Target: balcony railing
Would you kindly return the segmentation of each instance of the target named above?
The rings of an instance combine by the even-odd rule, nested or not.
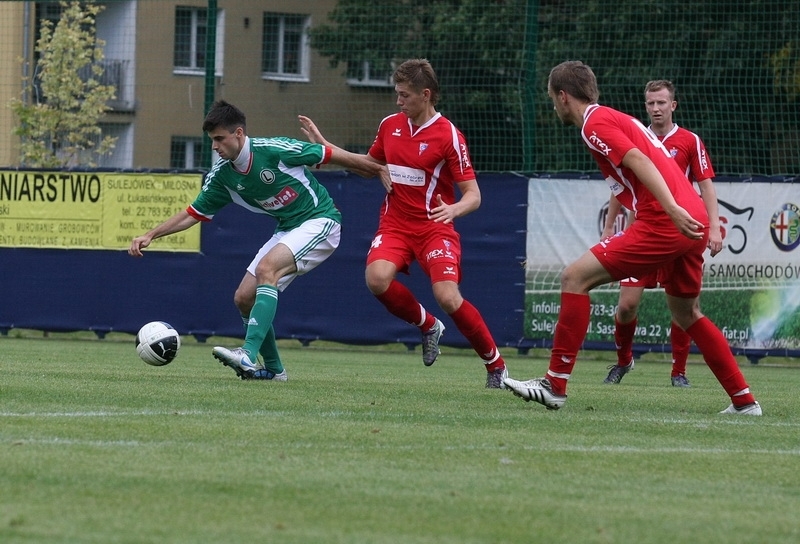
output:
[[[101,85],[108,85],[114,88],[114,98],[107,103],[115,111],[132,111],[134,107],[133,97],[128,96],[131,86],[126,84],[128,73],[129,60],[113,59],[105,59],[97,64],[102,67],[102,72],[99,77],[95,76]],[[38,102],[43,103],[47,100],[42,91],[38,68],[38,66],[34,78],[34,99]],[[86,81],[93,75],[91,71],[91,65],[86,65],[77,72],[82,81]]]

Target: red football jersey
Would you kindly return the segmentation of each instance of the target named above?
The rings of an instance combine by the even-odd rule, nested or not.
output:
[[[703,142],[698,135],[675,124],[671,131],[664,136],[659,138],[669,153],[678,164],[690,181],[697,182],[707,179],[713,179],[715,175],[712,164]]]
[[[609,185],[612,192],[625,207],[635,212],[637,220],[644,219],[655,224],[675,226],[653,195],[630,170],[621,165],[624,154],[636,147],[649,158],[660,172],[677,203],[695,219],[707,225],[708,219],[704,204],[676,162],[671,157],[659,139],[638,120],[626,114],[608,107],[593,104],[586,109],[581,135]]]
[[[387,165],[393,182],[393,191],[386,196],[383,215],[397,221],[430,221],[430,209],[437,206],[436,196],[441,195],[444,202],[452,205],[455,201],[455,183],[471,180],[475,178],[464,135],[439,112],[423,126],[415,127],[404,113],[398,113],[384,118],[368,154]]]

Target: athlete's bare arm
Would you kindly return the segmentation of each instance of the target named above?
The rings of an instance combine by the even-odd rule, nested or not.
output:
[[[701,198],[703,199],[709,218],[709,237],[707,246],[710,250],[710,254],[712,257],[719,253],[722,249],[722,239],[717,197],[714,185],[712,179],[705,179],[697,182],[700,192]]]
[[[181,210],[165,221],[144,234],[133,239],[128,250],[129,255],[138,257],[144,256],[141,250],[149,246],[152,240],[188,229],[198,223],[199,221],[193,217],[185,210]]]
[[[615,234],[614,229],[616,218],[622,209],[622,205],[613,193],[609,196],[609,203],[606,218],[601,236],[601,240],[609,237]]]
[[[328,144],[323,144],[332,150],[330,162],[348,169],[363,177],[369,178],[381,176],[381,171],[386,168],[377,161],[373,159],[368,155],[356,154]]]
[[[318,143],[324,145],[332,150],[331,162],[349,169],[364,177],[378,177],[387,192],[392,192],[392,185],[390,176],[388,170],[383,163],[379,162],[375,158],[368,154],[361,155],[352,153],[344,150],[326,140],[312,120],[306,116],[298,115],[298,119],[301,124],[301,130],[308,140],[313,143]]]
[[[481,200],[481,193],[477,181],[473,179],[457,183],[458,188],[461,193],[461,198],[456,202],[452,204],[447,204],[442,200],[441,195],[437,194],[436,199],[437,206],[431,209],[431,217],[435,222],[450,223],[455,219],[466,215],[476,210],[480,206]]]

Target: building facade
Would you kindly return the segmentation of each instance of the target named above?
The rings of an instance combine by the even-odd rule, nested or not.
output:
[[[209,13],[209,2],[197,0],[124,0],[104,3],[96,22],[97,37],[104,41],[103,83],[115,86],[116,95],[102,123],[103,133],[118,138],[113,152],[99,161],[101,167],[144,169],[209,167],[201,159],[205,136],[201,129],[210,88],[214,99],[224,99],[240,107],[247,114],[249,134],[260,136],[281,135],[302,138],[296,115],[303,114],[313,118],[331,141],[353,150],[365,151],[371,142],[380,119],[396,110],[389,66],[378,79],[348,78],[345,65],[334,67],[309,46],[308,31],[315,25],[326,21],[327,14],[337,4],[335,0],[304,1],[288,0],[218,0],[215,17]],[[38,19],[58,17],[58,2],[0,2],[0,25],[3,29],[0,51],[0,103],[22,94],[24,80],[35,72]],[[19,142],[12,129],[17,121],[7,107],[0,109],[0,165],[15,166],[19,165]],[[214,82],[206,77],[206,64],[214,54]],[[205,46],[210,29],[217,33],[213,52]]]

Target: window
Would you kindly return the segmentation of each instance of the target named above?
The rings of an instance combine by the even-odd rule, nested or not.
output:
[[[367,60],[362,62],[354,62],[348,63],[347,76],[347,84],[353,86],[386,87],[394,87],[392,79],[393,71],[391,67],[384,71],[375,69]]]
[[[207,28],[207,10],[200,8],[176,7],[175,22],[174,67],[178,69],[205,70],[205,51]]]
[[[208,33],[208,12],[206,8],[184,7],[175,7],[174,57],[173,62],[174,72],[193,75],[204,74],[206,67],[206,44]],[[224,12],[218,10],[216,24],[215,63],[215,74],[221,77],[223,52]]]
[[[294,14],[264,13],[263,20],[262,69],[265,78],[289,81],[307,81],[309,58],[307,39],[307,31],[310,24],[310,16]]]
[[[173,136],[171,141],[170,158],[170,168],[181,169],[195,169],[202,168],[202,138],[190,137],[177,137]]]

